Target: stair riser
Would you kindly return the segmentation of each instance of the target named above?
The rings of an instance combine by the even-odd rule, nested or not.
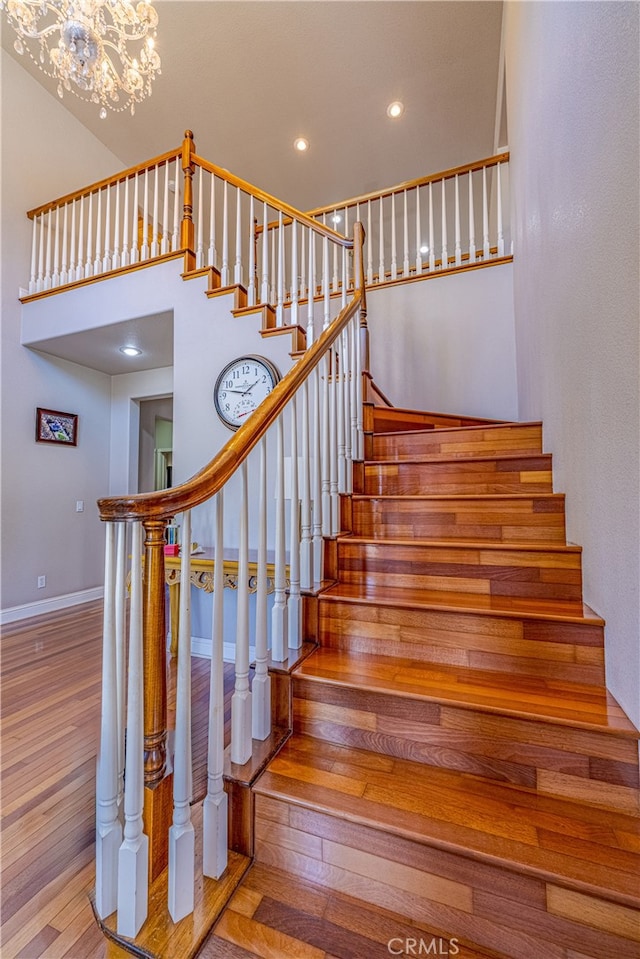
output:
[[[426,429],[447,429],[463,427],[484,426],[491,425],[491,421],[485,419],[427,412],[375,406],[372,411],[373,427],[376,433]]]
[[[465,430],[449,430],[443,429],[385,436],[381,435],[373,437],[373,458],[381,460],[400,460],[435,456],[443,458],[450,457],[465,457],[483,455],[502,455],[514,453],[538,454],[542,452],[542,430],[539,425],[526,426],[495,427],[486,429],[476,428]]]
[[[451,612],[436,610],[404,609],[400,607],[323,599],[321,595],[319,602],[319,616],[317,635],[323,646],[334,648],[434,663],[440,663],[526,675],[597,684],[604,683],[603,631],[602,626],[478,615],[461,611]]]
[[[546,455],[521,459],[499,459],[482,461],[430,462],[365,463],[363,488],[354,487],[354,492],[362,492],[368,495],[401,495],[519,493],[552,492],[551,456]]]
[[[533,497],[522,502],[507,499],[498,501],[433,500],[387,499],[352,500],[352,532],[358,536],[374,538],[423,539],[427,540],[441,537],[463,541],[476,541],[515,543],[565,543],[564,499],[560,497],[551,499]]]
[[[294,682],[294,731],[335,744],[365,749],[385,755],[472,774],[533,789],[542,794],[586,800],[605,807],[630,812],[638,809],[638,777],[637,746],[633,739],[540,721],[532,722],[507,716],[463,708],[453,703],[443,704],[298,678]]]
[[[430,847],[411,839],[266,796],[256,796],[256,858],[260,862],[282,868],[296,876],[400,914],[415,923],[421,922],[446,930],[455,930],[455,936],[515,959],[561,959],[602,959],[609,956],[619,959],[637,959],[637,944],[616,934],[633,934],[638,914],[629,907],[565,889],[541,878],[470,859],[458,852]]]
[[[582,601],[581,556],[580,551],[500,550],[446,546],[399,545],[381,542],[369,543],[355,543],[346,538],[337,542],[337,577],[340,582],[360,585],[369,589],[386,586],[407,589],[461,591],[489,595]]]

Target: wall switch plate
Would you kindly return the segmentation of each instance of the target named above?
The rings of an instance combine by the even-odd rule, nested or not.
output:
[[[37,577],[37,588],[45,588],[46,586],[46,575],[42,575]]]
[[[76,502],[76,512],[83,512],[84,510],[84,502],[83,500],[79,500],[77,501]]]

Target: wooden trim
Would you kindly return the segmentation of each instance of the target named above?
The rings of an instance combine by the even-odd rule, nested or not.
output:
[[[513,255],[510,255],[485,261],[482,260],[462,266],[455,266],[435,271],[432,271],[407,277],[400,277],[395,280],[386,280],[380,283],[375,283],[367,287],[369,294],[378,289],[390,287],[403,283],[410,283],[473,270],[511,263],[514,259]]]
[[[453,178],[457,175],[475,171],[509,161],[510,153],[508,151],[480,160],[423,177],[403,182],[395,186],[372,192],[308,211],[307,216],[312,217],[325,213],[329,213],[370,200],[381,198],[416,188],[429,183]]]
[[[172,252],[112,270],[36,293],[31,294],[18,298],[21,303],[29,303],[46,297],[108,279],[119,276],[185,256],[187,251],[181,249]],[[183,275],[183,279],[187,279],[191,276]]]
[[[225,170],[193,153],[192,162],[236,187],[244,192],[254,196],[254,198],[266,203],[287,216],[312,229],[317,233],[348,249],[353,249],[353,241],[314,219],[308,214],[299,211],[285,202],[279,200],[257,187],[239,178]]]
[[[163,165],[182,156],[182,146],[174,149],[149,160],[129,168],[124,171],[51,201],[33,209],[27,212],[27,216],[31,219],[43,213],[72,201],[83,197],[107,187],[131,178],[147,169]]]
[[[206,467],[185,483],[171,489],[152,493],[99,499],[98,503],[101,519],[105,521],[146,519],[171,516],[202,503],[219,491],[282,412],[293,394],[302,384],[336,340],[362,304],[362,293],[358,290],[351,301],[309,349],[276,386],[252,417],[247,420]]]

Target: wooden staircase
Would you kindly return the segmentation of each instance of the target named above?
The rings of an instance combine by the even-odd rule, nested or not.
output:
[[[564,497],[552,491],[551,457],[542,452],[541,424],[448,423],[447,417],[375,408],[367,460],[354,469],[354,494],[341,500],[342,535],[326,544],[328,586],[307,604],[307,623],[319,644],[293,674],[293,735],[255,784],[255,857],[261,869],[272,867],[403,917],[417,931],[438,928],[478,953],[521,959],[635,959],[640,955],[640,835],[638,827],[638,733],[604,686],[603,621],[582,603],[581,549],[565,542]]]

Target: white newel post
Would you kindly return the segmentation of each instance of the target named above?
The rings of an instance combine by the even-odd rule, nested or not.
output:
[[[195,836],[190,814],[192,749],[191,744],[191,697],[190,693],[191,653],[191,584],[190,580],[191,564],[191,511],[186,509],[182,517],[182,550],[180,584],[179,633],[177,675],[175,743],[173,770],[173,823],[169,830],[168,908],[173,921],[177,922],[194,910],[195,856]]]
[[[236,640],[235,663],[235,687],[231,702],[231,762],[242,765],[250,759],[252,751],[252,735],[251,694],[249,684],[249,604],[248,581],[248,472],[246,459],[239,468],[241,483],[241,502],[240,511]]]
[[[100,743],[97,759],[96,797],[96,910],[101,919],[115,911],[118,897],[118,852],[122,838],[122,828],[118,813],[118,726],[117,703],[116,648],[116,612],[115,593],[116,571],[116,529],[114,523],[106,523],[102,671]]]
[[[330,469],[329,473],[330,483],[330,510],[331,516],[330,535],[335,536],[339,533],[339,506],[338,483],[338,355],[334,345],[330,350],[331,362],[330,401],[330,438],[329,455]]]
[[[272,659],[277,662],[283,662],[287,657],[288,640],[287,633],[288,622],[286,604],[286,574],[285,517],[284,460],[284,436],[283,413],[277,420],[276,506],[275,511],[275,545],[274,604],[272,608]]]
[[[216,496],[216,522],[211,664],[208,733],[208,777],[207,794],[203,806],[203,872],[205,876],[218,879],[227,866],[228,828],[228,801],[223,779],[224,767],[224,689],[223,658],[224,636],[223,599],[224,567],[223,556],[223,532],[224,526],[223,489]]]
[[[260,443],[259,485],[259,533],[257,565],[256,614],[255,656],[255,673],[252,688],[252,738],[262,741],[267,738],[271,730],[271,684],[268,669],[267,598],[267,441],[265,436]]]
[[[321,414],[322,428],[321,453],[321,477],[322,495],[321,499],[322,535],[327,537],[331,536],[331,507],[330,484],[330,413],[329,390],[330,362],[330,354],[326,353],[321,361],[323,367],[322,386],[322,410]],[[317,418],[320,420],[320,413]]]
[[[124,838],[118,854],[117,929],[119,934],[132,938],[136,936],[145,920],[148,912],[148,838],[143,831],[144,754],[142,630],[142,561],[143,543],[141,522],[136,522],[133,527],[132,545],[128,688],[127,705],[127,730],[124,809],[125,815]]]

